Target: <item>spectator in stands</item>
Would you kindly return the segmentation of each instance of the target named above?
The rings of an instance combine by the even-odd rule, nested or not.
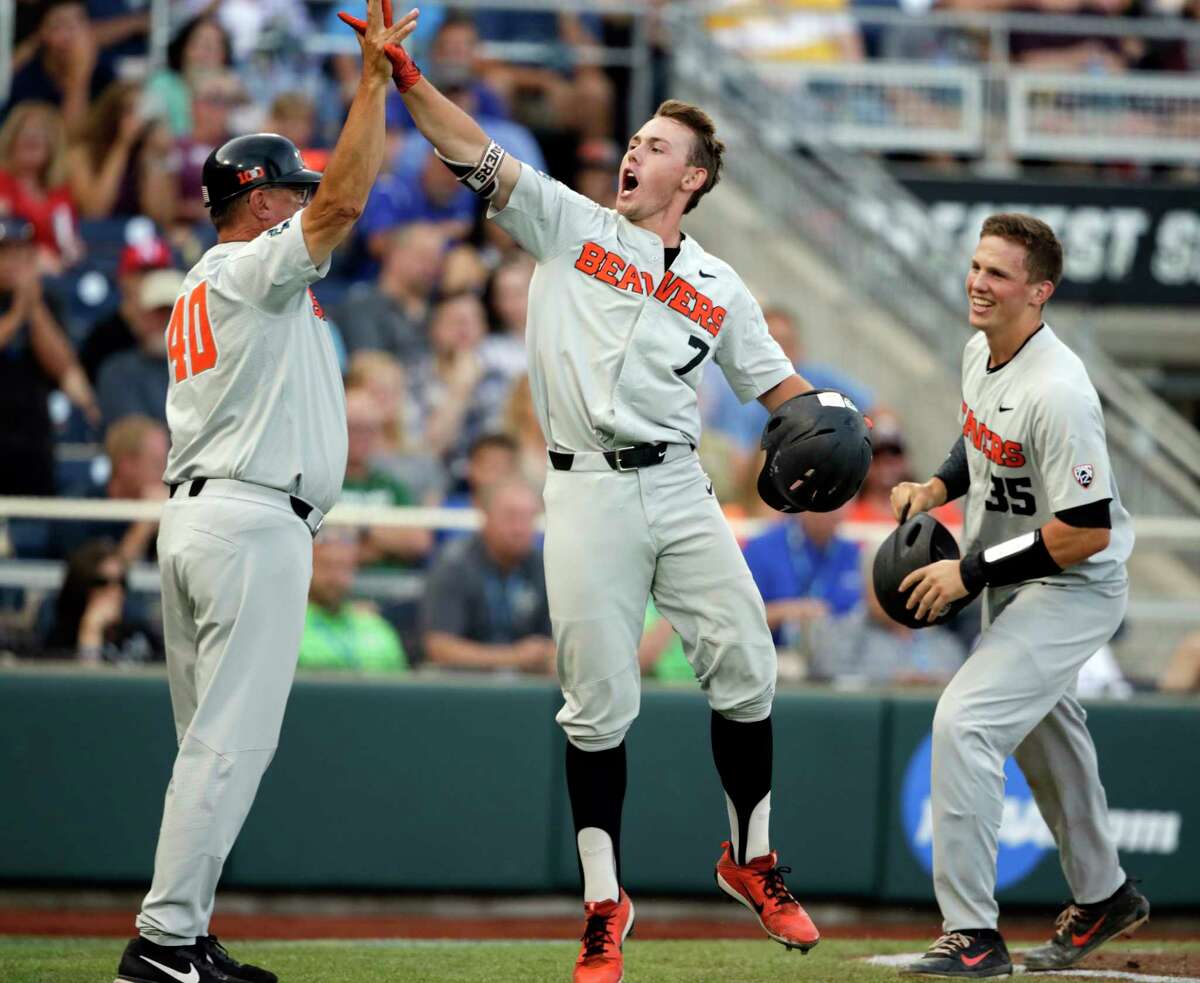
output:
[[[453,66],[435,67],[425,73],[442,93],[476,121],[485,132],[511,154],[536,169],[545,170],[547,165],[537,138],[526,126],[508,118],[507,115],[495,116],[484,110],[479,103],[480,82],[468,70]],[[414,134],[406,139],[392,165],[392,171],[416,171],[429,151],[430,146],[423,136]],[[407,111],[401,103],[400,110],[407,117]]]
[[[1011,36],[1011,57],[1015,62],[1036,70],[1072,71],[1092,75],[1121,73],[1131,67],[1144,53],[1144,43],[1141,39],[1106,35],[1082,36],[1078,33],[1069,34],[1014,31]],[[1009,9],[1065,15],[1092,16],[1129,16],[1133,11],[1133,0],[1025,0],[1013,4]]]
[[[477,200],[470,190],[459,184],[453,173],[429,149],[420,159],[416,166],[402,171],[381,173],[371,191],[358,226],[370,254],[376,257],[381,256],[389,233],[405,225],[416,222],[432,223],[449,241],[456,242],[466,237],[474,224]]]
[[[346,393],[348,436],[347,468],[340,501],[348,505],[390,507],[418,504],[410,489],[374,465],[374,459],[380,451],[384,428],[384,413],[365,389],[352,389]],[[431,551],[433,537],[429,530],[409,527],[371,526],[361,532],[359,560],[365,565],[411,565],[421,563]]]
[[[486,320],[483,305],[476,295],[463,293],[443,298],[434,308],[429,331],[431,354],[417,369],[409,381],[423,420],[424,442],[430,453],[441,456],[453,479],[461,479],[467,451],[474,439],[497,423],[508,389],[507,381],[501,373],[487,366],[481,356],[480,347],[486,332]]]
[[[103,443],[108,465],[108,480],[98,484],[91,480],[63,490],[67,498],[147,501],[160,502],[167,498],[168,490],[163,481],[169,446],[167,430],[162,422],[143,415],[130,415],[118,419],[108,429]],[[152,520],[130,522],[119,520],[73,520],[56,522],[50,536],[49,555],[65,558],[89,541],[104,539],[113,541],[122,560],[127,564],[155,558],[158,523]]]
[[[167,66],[151,74],[145,85],[146,102],[149,114],[164,119],[173,137],[180,138],[192,133],[192,88],[199,79],[224,72],[232,68],[230,39],[214,16],[193,17],[181,27],[167,48]]]
[[[99,50],[98,62],[111,69],[119,57],[131,53],[136,57],[145,57],[145,38],[149,25],[149,17],[144,0],[87,0],[92,36]],[[10,71],[15,73],[26,67],[39,52],[41,43],[40,31],[42,16],[52,4],[44,0],[15,0],[15,43]]]
[[[502,97],[484,78],[486,67],[479,54],[479,37],[471,14],[462,11],[448,10],[437,25],[429,47],[428,55],[422,62],[424,71],[438,78],[460,78],[469,80],[470,95],[479,117],[495,120],[507,120],[511,116]],[[398,95],[389,96],[387,125],[389,129],[416,130],[411,117]]]
[[[30,101],[15,105],[0,129],[0,213],[23,219],[31,224],[42,271],[53,275],[72,265],[83,255],[83,245],[78,232],[78,217],[66,176],[66,145],[65,130],[60,113],[50,103]]]
[[[529,380],[527,374],[522,374],[511,384],[503,415],[503,430],[515,442],[518,452],[518,465],[520,473],[533,487],[540,489],[544,487],[548,465],[547,445],[534,407]]]
[[[444,257],[438,291],[441,296],[469,293],[479,296],[484,296],[492,269],[482,252],[469,242],[461,242],[450,247]]]
[[[353,535],[340,530],[326,529],[319,534],[313,545],[313,561],[308,603],[298,662],[299,669],[402,673],[408,670],[408,661],[396,630],[370,605],[348,601],[358,567],[358,547]]]
[[[229,72],[198,77],[192,85],[192,132],[174,140],[174,169],[177,179],[175,220],[189,225],[207,219],[208,211],[202,199],[202,172],[204,163],[211,153],[230,138],[229,115],[231,108],[245,102],[246,98],[235,75]]]
[[[889,410],[880,410],[872,415],[873,427],[871,431],[872,459],[869,471],[862,487],[848,509],[847,520],[857,522],[894,523],[894,515],[890,502],[890,490],[899,482],[912,480],[912,469],[907,454],[906,442],[898,417]],[[961,527],[962,515],[957,504],[952,502],[931,511],[933,515],[942,523],[952,527]]]
[[[54,606],[53,620],[44,642],[44,653],[51,658],[71,658],[87,664],[138,664],[163,661],[164,649],[161,634],[133,611],[129,603],[126,583],[127,565],[111,540],[100,540],[85,544],[70,556],[61,588]]]
[[[583,19],[571,13],[484,9],[476,13],[475,21],[480,37],[490,42],[531,43],[549,47],[551,51],[518,62],[488,65],[486,76],[502,93],[513,114],[540,130],[564,130],[574,132],[583,138],[606,137],[612,135],[614,93],[612,83],[586,50],[596,46],[599,24],[592,18]]]
[[[954,675],[966,656],[966,650],[956,635],[947,628],[935,626],[914,630],[893,621],[880,606],[872,585],[872,571],[875,549],[862,550],[860,574],[861,601],[839,617],[829,613],[809,621],[807,635],[810,679],[824,681],[853,681],[878,685],[943,685]]]
[[[1200,693],[1200,631],[1193,631],[1184,637],[1175,650],[1159,685],[1164,692],[1184,694]]]
[[[440,503],[445,493],[446,475],[439,462],[424,449],[420,432],[415,422],[418,415],[412,403],[405,369],[397,358],[383,351],[361,350],[351,358],[346,379],[347,390],[361,389],[367,392],[382,416],[383,424],[376,454],[372,458],[372,466],[393,478],[410,491],[415,500],[432,506]]]
[[[385,233],[380,238],[381,266],[375,283],[359,283],[351,287],[336,313],[351,355],[364,349],[388,352],[408,366],[429,354],[427,326],[431,308],[431,299],[441,275],[445,238],[441,230],[429,223],[414,223]]]
[[[169,381],[166,342],[166,328],[185,275],[176,269],[161,269],[145,274],[139,290],[139,308],[134,321],[137,348],[111,355],[99,367],[97,387],[102,414],[107,426],[122,416],[141,414],[165,423],[167,389]]]
[[[146,119],[142,112],[139,86],[135,82],[119,81],[109,86],[88,110],[68,155],[68,175],[72,196],[84,218],[100,218],[145,214],[165,228],[173,216],[177,189],[170,162],[170,135],[162,124]]]
[[[597,138],[582,142],[577,152],[575,177],[572,186],[577,192],[607,208],[614,207],[617,190],[616,176],[621,154],[615,142],[607,138]]]
[[[785,4],[768,6],[735,1],[708,15],[707,27],[720,44],[750,59],[777,62],[854,62],[863,60],[864,48],[856,23],[849,15],[849,0],[789,0]],[[845,11],[847,16],[837,16],[837,11]]]
[[[72,130],[82,122],[90,104],[114,79],[108,66],[98,62],[99,42],[89,17],[86,3],[81,0],[50,0],[43,8],[35,45],[30,51],[30,58],[13,76],[9,93],[9,108],[28,99],[49,102],[59,107],[68,130]]]
[[[263,127],[265,131],[279,134],[291,140],[301,151],[307,168],[323,172],[331,151],[314,145],[317,126],[317,111],[312,99],[300,91],[286,91],[277,96],[271,104],[268,117]]]
[[[478,534],[448,542],[436,559],[427,580],[421,615],[425,655],[430,664],[447,668],[509,670],[546,674],[554,672],[555,659],[541,551],[535,544],[535,521],[540,509],[540,500],[530,487],[517,479],[494,484],[484,496],[484,525]]]
[[[47,404],[50,390],[56,385],[94,426],[100,423],[100,412],[91,387],[62,328],[56,300],[43,293],[32,227],[22,219],[0,219],[0,421],[0,494],[27,495],[51,495],[55,494],[53,432]]]
[[[518,463],[518,449],[515,441],[506,433],[489,432],[478,437],[471,445],[468,453],[466,467],[466,490],[450,494],[443,503],[445,508],[482,509],[487,490],[497,484],[518,478],[520,474]]]
[[[528,255],[518,253],[503,261],[493,272],[488,282],[485,296],[491,331],[482,344],[481,353],[486,364],[502,373],[511,382],[526,372],[527,358],[525,337],[529,288],[535,264]]]
[[[778,643],[790,649],[796,645],[801,627],[824,617],[845,615],[860,602],[863,590],[858,544],[840,534],[839,529],[845,512],[844,508],[827,513],[803,512],[781,520],[747,543],[743,554],[765,603],[768,623]]]
[[[124,247],[120,255],[117,272],[117,282],[120,300],[118,308],[107,318],[95,324],[85,339],[80,350],[80,360],[90,380],[96,383],[100,365],[111,355],[135,348],[137,344],[135,325],[141,313],[140,298],[141,285],[147,272],[170,268],[173,264],[172,254],[166,242],[156,236]]]

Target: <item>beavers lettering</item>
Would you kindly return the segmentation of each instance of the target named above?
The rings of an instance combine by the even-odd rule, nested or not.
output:
[[[574,265],[576,269],[619,290],[652,296],[701,327],[713,337],[717,337],[727,310],[715,304],[712,299],[681,278],[666,270],[656,290],[651,273],[639,270],[636,266],[593,242],[585,242]]]

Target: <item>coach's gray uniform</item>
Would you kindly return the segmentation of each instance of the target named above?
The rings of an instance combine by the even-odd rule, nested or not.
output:
[[[1129,514],[1121,506],[1108,455],[1100,402],[1080,360],[1045,325],[1003,366],[988,371],[989,348],[982,333],[967,342],[963,359],[961,420],[969,471],[964,551],[993,546],[1042,527],[1058,512],[1110,498],[1111,540],[1106,550],[1058,574],[1037,581],[985,591],[984,631],[978,646],[944,691],[934,719],[932,793],[935,888],[947,931],[996,927],[995,875],[1004,793],[1003,762],[1014,752],[1059,847],[1063,868],[1076,903],[1090,903],[1107,898],[1125,882],[1108,826],[1107,805],[1084,712],[1073,694],[1079,668],[1117,631],[1128,599],[1125,563],[1134,542]]]
[[[136,923],[142,936],[160,944],[188,944],[207,932],[217,880],[276,747],[299,650],[311,570],[313,532],[339,495],[345,469],[347,434],[343,388],[329,332],[307,287],[327,273],[329,263],[314,267],[304,241],[300,213],[249,242],[228,242],[212,247],[186,277],[168,332],[171,380],[166,409],[172,444],[164,481],[178,488],[165,506],[158,541],[168,673],[179,749],[167,793],[152,886]],[[313,509],[303,521],[293,506],[292,497]],[[194,496],[196,478],[209,479]]]
[[[550,469],[546,486],[546,579],[565,704],[557,718],[573,744],[588,751],[617,747],[639,710],[640,676],[636,653],[649,594],[681,635],[687,656],[713,708],[734,719],[754,722],[770,714],[776,674],[775,653],[760,595],[692,447],[699,444],[700,420],[696,392],[703,366],[715,360],[743,401],[755,398],[795,373],[789,361],[769,335],[757,304],[732,269],[686,236],[670,271],[665,271],[662,239],[524,165],[507,207],[490,215],[539,261],[531,283],[527,341],[532,399],[550,450],[574,454],[570,471]],[[600,452],[640,443],[667,443],[665,463],[624,473],[611,470]]]

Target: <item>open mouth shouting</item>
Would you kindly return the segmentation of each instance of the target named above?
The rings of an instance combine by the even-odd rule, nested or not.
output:
[[[638,186],[638,179],[631,168],[625,167],[621,169],[619,185],[619,198],[625,199],[631,196]]]

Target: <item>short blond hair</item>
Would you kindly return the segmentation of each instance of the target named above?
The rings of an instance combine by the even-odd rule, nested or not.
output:
[[[150,417],[140,414],[131,414],[118,419],[108,429],[104,440],[105,453],[111,463],[122,459],[136,456],[141,453],[147,436],[163,429],[161,424]]]

